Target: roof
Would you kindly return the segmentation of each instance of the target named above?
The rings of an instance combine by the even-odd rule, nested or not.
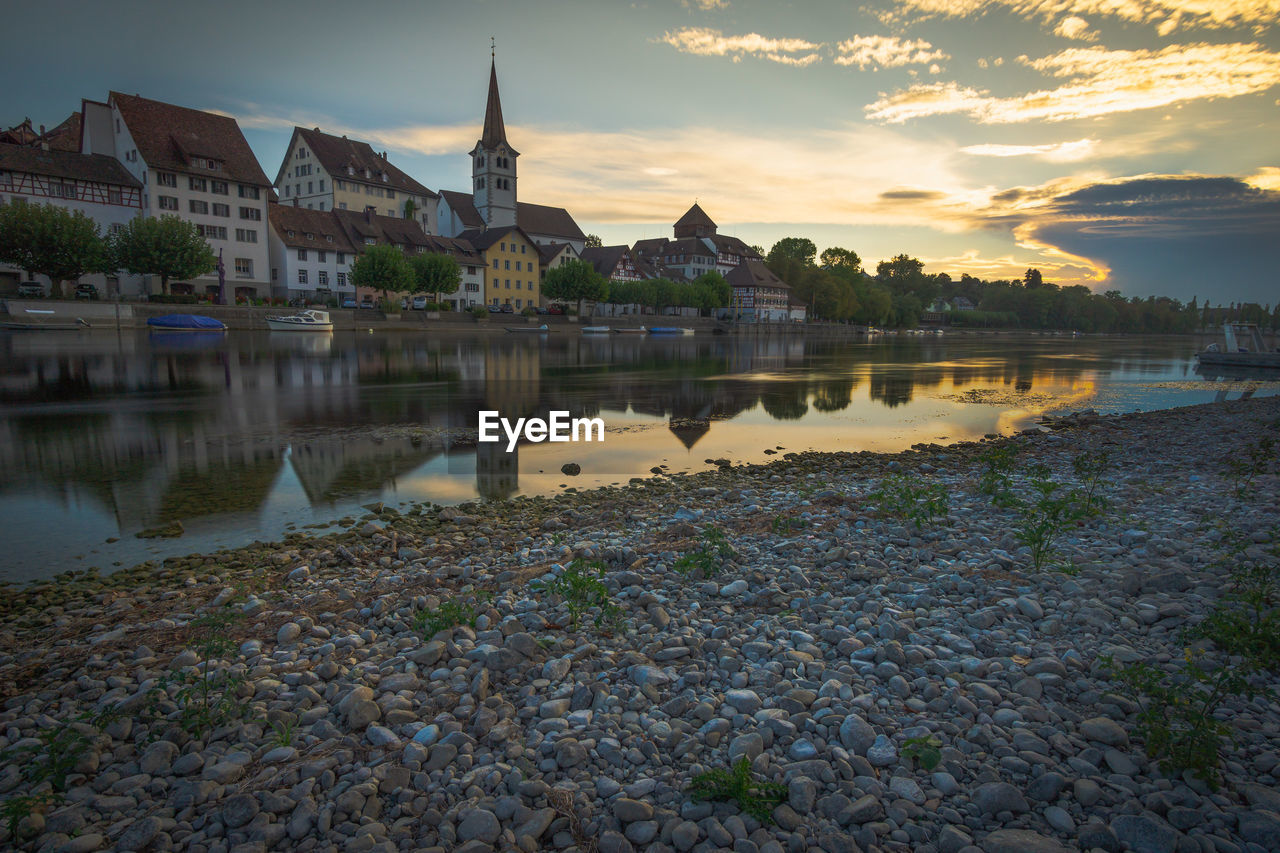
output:
[[[674,234],[676,238],[700,236],[715,234],[716,225],[695,201],[692,206],[674,225]]]
[[[592,247],[584,248],[581,254],[581,260],[591,263],[597,273],[608,280],[612,277],[620,262],[626,257],[630,250],[626,245],[614,245],[616,246]]]
[[[569,243],[552,242],[547,244],[538,244],[537,249],[539,253],[541,263],[545,265],[553,260],[566,250],[570,250],[575,258],[580,257]]]
[[[484,252],[501,239],[516,231],[529,242],[535,243],[519,225],[480,230],[468,230],[459,235],[459,238],[469,241],[479,252]]]
[[[662,257],[673,255],[698,255],[712,259],[715,255],[715,251],[707,246],[701,239],[690,237],[667,242],[659,252]]]
[[[0,143],[0,170],[29,173],[53,177],[68,178],[128,187],[141,187],[140,183],[115,158],[97,154],[87,154],[51,149],[47,151],[37,147]]]
[[[668,238],[662,237],[639,240],[635,243],[633,248],[636,253],[645,256],[649,256],[661,254],[666,245],[671,241]]]
[[[0,143],[19,145],[32,145],[39,139],[39,135],[34,129],[30,118],[28,116],[23,122],[8,129],[0,132]]]
[[[295,126],[294,135],[300,136],[326,171],[332,176],[344,180],[389,187],[405,192],[434,199],[438,195],[386,160],[385,152],[378,154],[369,143],[325,133],[316,128],[309,130]],[[371,177],[364,177],[367,169]],[[385,173],[386,180],[381,179]]]
[[[586,236],[566,209],[522,202],[517,202],[517,223],[526,233],[543,236],[564,238],[568,241],[585,242]]]
[[[365,245],[366,238],[371,238],[379,245],[395,245],[403,248],[420,246],[425,248],[430,245],[428,236],[415,220],[399,218],[375,214],[369,211],[331,210],[326,213],[331,215],[345,233],[350,243],[358,250]]]
[[[271,183],[263,171],[234,118],[111,91],[109,99],[119,110],[142,157],[149,167],[164,169],[270,187]],[[202,160],[216,160],[222,167],[210,170]]]
[[[286,246],[293,248],[311,248],[321,251],[353,252],[357,251],[337,219],[332,215],[333,211],[320,211],[273,203],[268,206],[268,219],[276,234]]]
[[[519,156],[517,152],[511,147],[506,138],[496,75],[496,63],[491,63],[491,73],[482,136],[479,142],[480,146],[486,149],[493,149],[501,145],[505,146],[513,156]]]
[[[736,237],[716,234],[707,236],[703,238],[712,242],[718,253],[739,254],[747,258],[760,258],[759,254],[753,247]]]
[[[482,256],[470,241],[459,238],[452,238],[427,234],[426,239],[426,248],[428,252],[451,255],[457,259],[460,263],[476,265],[482,265],[484,261]]]
[[[725,276],[726,280],[732,287],[739,288],[764,287],[790,290],[789,286],[770,270],[762,261],[755,259],[749,259],[735,267]]]
[[[82,112],[76,111],[71,114],[61,123],[45,133],[43,140],[53,149],[77,153],[81,151]]]
[[[485,224],[474,203],[474,196],[469,193],[445,190],[441,190],[440,197],[456,215],[465,229],[482,229]]]

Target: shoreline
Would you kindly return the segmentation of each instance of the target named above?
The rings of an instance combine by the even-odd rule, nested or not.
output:
[[[1207,518],[1228,515],[1257,542],[1271,541],[1277,483],[1274,466],[1255,480],[1256,499],[1236,499],[1221,472],[1280,415],[1279,397],[1112,416],[1066,416],[1039,433],[895,453],[793,453],[774,462],[639,480],[625,487],[370,514],[342,532],[143,564],[102,577],[77,574],[7,592],[0,610],[0,749],[87,710],[124,704],[132,723],[110,722],[70,779],[64,802],[28,819],[50,850],[96,836],[102,848],[134,843],[213,850],[251,843],[261,849],[581,849],[590,835],[602,850],[730,849],[739,838],[765,848],[986,850],[1103,849],[1137,831],[1248,850],[1244,801],[1267,813],[1280,806],[1247,786],[1275,772],[1277,705],[1232,710],[1253,722],[1226,756],[1222,794],[1161,778],[1139,747],[1089,718],[1132,716],[1096,678],[1096,656],[1116,647],[1141,658],[1168,654],[1173,628],[1199,618],[1221,593]],[[1108,447],[1119,461],[1109,478],[1114,514],[1064,533],[1063,552],[1078,572],[1030,571],[1011,534],[1012,516],[974,494],[978,455],[991,446],[1011,446],[1070,482],[1071,457],[1085,449]],[[191,621],[228,601],[239,616],[217,669],[244,676],[236,702],[254,709],[252,718],[193,735],[140,711],[157,677],[198,663]],[[723,767],[740,753],[753,758],[758,775],[788,785],[788,798],[767,828],[727,805],[691,803],[681,792],[697,768]],[[577,557],[605,562],[604,583],[626,627],[569,629],[565,605],[524,585]],[[952,497],[949,513],[921,528],[867,511],[869,491],[893,473],[943,485]],[[710,524],[724,530],[737,555],[715,576],[698,579],[673,570]],[[474,623],[428,637],[414,627],[418,612],[439,613],[451,599],[479,611]],[[901,759],[899,750],[917,729],[942,739],[942,770],[930,774]],[[27,790],[13,763],[0,765],[0,797]],[[1169,817],[1178,808],[1206,810],[1203,831]],[[290,743],[277,746],[270,726],[293,714]],[[319,767],[321,782],[306,789],[302,767]]]

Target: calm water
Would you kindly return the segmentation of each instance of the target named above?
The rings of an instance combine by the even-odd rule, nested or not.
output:
[[[1133,411],[1210,401],[1225,389],[1235,398],[1246,385],[1207,381],[1196,373],[1190,339],[922,336],[836,342],[793,338],[461,335],[436,338],[340,333],[328,338],[286,333],[232,333],[210,339],[131,332],[0,333],[0,514],[6,530],[0,580],[22,581],[95,565],[106,571],[148,559],[278,538],[289,529],[360,514],[362,505],[427,500],[446,503],[624,482],[659,465],[670,471],[702,469],[718,456],[751,463],[775,458],[765,450],[897,450],[919,442],[950,442],[1021,429],[1046,412],[1072,410]],[[483,408],[514,418],[560,410],[603,418],[609,430],[603,444],[522,444],[514,454],[462,441]],[[177,540],[139,540],[138,530],[181,519],[187,534]],[[569,479],[559,469],[571,460],[582,465],[582,476]],[[1256,393],[1276,393],[1276,383],[1263,383]]]

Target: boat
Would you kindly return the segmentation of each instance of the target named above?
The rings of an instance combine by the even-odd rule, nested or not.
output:
[[[170,314],[147,319],[147,325],[154,330],[176,332],[223,332],[227,330],[226,325],[217,319],[202,315],[192,314]]]
[[[583,334],[608,334],[611,330],[609,326],[585,326],[580,329]]]
[[[1267,349],[1257,324],[1242,322],[1228,322],[1223,325],[1224,345],[1212,344],[1203,351],[1196,354],[1198,364],[1218,367],[1239,367],[1280,369],[1280,351]]]
[[[304,331],[327,332],[333,330],[333,324],[327,311],[308,309],[292,315],[278,316],[268,316],[266,320],[269,328],[274,331]]]
[[[610,330],[617,334],[647,334],[647,329],[643,326],[638,327],[614,328]]]
[[[11,321],[0,323],[0,329],[19,331],[32,331],[36,330],[53,331],[66,331],[90,328],[90,324],[81,318],[77,317],[72,320],[58,320],[56,311],[51,309],[23,308],[21,313],[31,318],[27,320],[15,319]]]
[[[548,326],[545,324],[537,326],[523,326],[511,327],[513,326],[504,327],[507,332],[516,333],[544,333],[548,331]]]
[[[694,330],[689,328],[677,327],[663,327],[650,327],[647,332],[652,335],[690,335],[694,334]]]

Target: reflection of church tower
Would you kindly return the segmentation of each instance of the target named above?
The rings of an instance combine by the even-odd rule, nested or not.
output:
[[[486,442],[476,443],[476,492],[483,498],[490,500],[500,500],[508,498],[518,490],[518,445],[510,452],[506,452],[506,444],[505,440],[497,442]]]
[[[673,416],[669,419],[668,428],[687,449],[691,449],[710,429],[710,420],[704,417],[698,417],[690,418]]]
[[[507,143],[494,62],[491,66],[491,74],[482,136],[471,153],[472,160],[474,205],[488,228],[516,225],[516,158],[520,155]]]

